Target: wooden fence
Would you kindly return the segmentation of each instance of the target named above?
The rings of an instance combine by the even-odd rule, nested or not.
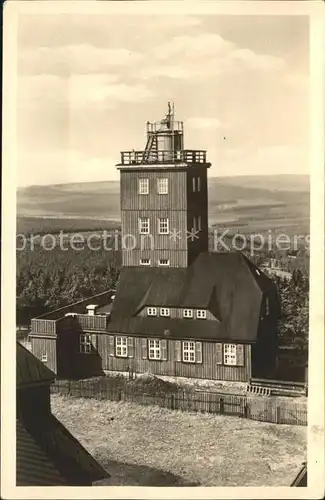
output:
[[[150,394],[138,388],[112,386],[106,383],[102,383],[98,380],[84,380],[72,381],[56,380],[51,387],[51,392],[63,395],[86,398],[105,399],[116,401],[134,402],[143,405],[154,405],[174,410],[194,412],[202,412],[241,417],[259,421],[281,424],[302,425],[307,425],[307,407],[306,402],[281,401],[271,397],[240,395],[231,395],[227,393],[195,391],[191,392],[180,391],[161,394]]]

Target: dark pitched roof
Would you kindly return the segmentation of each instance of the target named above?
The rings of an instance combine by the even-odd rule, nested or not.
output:
[[[46,454],[36,442],[31,435],[25,428],[22,423],[16,420],[16,440],[17,444],[16,465],[16,478],[17,486],[59,486],[68,485],[68,484]]]
[[[167,328],[170,337],[235,340],[248,342],[256,340],[263,294],[267,290],[276,297],[276,290],[271,280],[241,254],[242,253],[205,253],[200,255],[189,268],[148,268],[138,267],[122,269],[117,286],[116,296],[111,313],[111,321],[108,327],[109,331],[129,334],[162,335]],[[139,311],[146,306],[193,308],[210,309],[219,320],[215,321],[194,321],[186,319],[156,318],[143,318],[138,316]]]
[[[50,370],[42,363],[29,351],[22,345],[17,341],[16,356],[16,380],[17,388],[30,385],[30,384],[41,383],[41,382],[50,384],[55,378],[55,374]]]

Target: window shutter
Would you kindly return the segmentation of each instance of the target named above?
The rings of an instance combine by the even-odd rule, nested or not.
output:
[[[223,360],[222,351],[222,345],[221,343],[217,343],[215,344],[216,350],[216,364],[222,364]]]
[[[168,358],[167,345],[167,341],[168,340],[164,339],[162,340],[161,341],[161,359],[163,360],[167,360]]]
[[[181,353],[181,341],[176,341],[175,344],[175,355],[176,361],[181,362],[182,358]]]
[[[196,363],[202,363],[202,342],[197,342],[195,343],[196,351]]]
[[[96,334],[92,334],[91,336],[91,340],[92,346],[96,351],[97,349],[97,336]]]
[[[144,338],[142,340],[142,359],[147,359],[148,357],[148,351],[147,340],[148,339]]]
[[[236,364],[239,366],[244,366],[244,345],[240,344],[239,343],[236,347]]]
[[[114,336],[109,336],[109,356],[115,356],[115,351],[114,346],[115,348]]]
[[[128,337],[128,343],[127,341],[128,347],[128,356],[129,358],[133,358],[134,356],[134,339],[132,337]]]

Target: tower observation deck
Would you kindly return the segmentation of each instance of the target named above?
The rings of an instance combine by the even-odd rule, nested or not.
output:
[[[146,122],[146,131],[147,139],[145,149],[140,151],[131,150],[131,151],[121,151],[121,161],[116,167],[122,167],[136,165],[152,165],[173,164],[177,165],[182,164],[206,164],[206,150],[190,150],[184,149],[184,129],[183,122],[175,120],[174,104],[168,103],[168,111],[163,119],[159,121],[151,122]]]

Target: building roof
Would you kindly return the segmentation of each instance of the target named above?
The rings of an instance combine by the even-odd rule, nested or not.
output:
[[[17,419],[16,422],[16,440],[17,444],[16,467],[16,476],[17,486],[63,486],[68,484],[61,474],[50,460],[46,454],[36,442],[32,436],[25,428],[21,422]]]
[[[263,293],[267,292],[270,298],[270,306],[278,316],[279,311],[276,288],[272,281],[266,276],[240,252],[227,253],[201,253],[189,268],[160,268],[126,267],[121,270],[111,314],[111,321],[108,326],[109,331],[128,334],[163,335],[166,329],[170,337],[230,340],[248,342],[255,341],[257,336]],[[201,320],[198,327],[198,321],[183,319],[142,317],[137,314],[146,306],[209,309],[216,317],[217,321]]]
[[[16,354],[16,382],[17,388],[21,388],[32,384],[39,383],[45,383],[49,384],[55,379],[55,374],[42,363],[29,351],[22,345],[17,341]]]

